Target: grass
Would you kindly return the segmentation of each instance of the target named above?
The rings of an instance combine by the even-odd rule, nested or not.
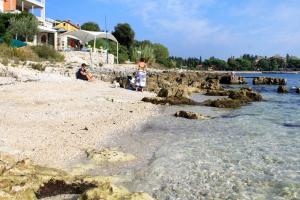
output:
[[[53,61],[61,62],[64,61],[64,56],[52,48],[47,46],[33,46],[35,47],[31,47],[33,51],[37,54],[39,58],[46,60]]]
[[[15,48],[11,47],[6,44],[0,44],[0,59],[2,64],[7,66],[11,60],[14,61],[14,64],[18,64],[21,61],[30,61],[39,62],[44,61],[59,62],[63,62],[64,60],[64,56],[52,48],[47,46],[24,47],[20,48]],[[39,69],[38,70],[43,68],[37,67]]]

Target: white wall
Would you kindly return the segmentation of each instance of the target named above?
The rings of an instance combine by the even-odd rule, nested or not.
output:
[[[0,12],[3,12],[4,10],[4,0],[0,0]]]

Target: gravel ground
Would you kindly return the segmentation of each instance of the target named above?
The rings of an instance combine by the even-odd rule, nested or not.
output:
[[[4,85],[0,86],[0,151],[2,151],[13,154],[18,158],[28,158],[41,165],[63,169],[67,169],[71,163],[75,162],[84,155],[84,150],[88,148],[99,148],[102,142],[109,140],[131,128],[133,128],[144,122],[149,117],[158,114],[158,107],[139,101],[146,96],[153,96],[154,94],[146,92],[142,93],[116,88],[112,88],[110,84],[98,81],[94,82],[86,82],[63,78],[56,77],[40,82],[34,82],[18,83],[11,85]]]

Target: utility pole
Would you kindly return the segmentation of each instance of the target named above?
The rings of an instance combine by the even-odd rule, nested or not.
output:
[[[107,22],[106,15],[105,18],[105,25],[106,39],[106,52],[107,50],[106,55],[106,62],[108,65],[108,52],[109,46],[108,37]]]

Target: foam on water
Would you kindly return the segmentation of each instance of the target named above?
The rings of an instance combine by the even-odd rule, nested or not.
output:
[[[139,158],[138,162],[119,167],[109,166],[103,171],[108,174],[113,173],[130,177],[126,185],[131,190],[148,192],[158,199],[180,199],[184,200],[192,199],[300,199],[300,191],[300,95],[289,94],[285,95],[276,93],[277,86],[255,86],[255,89],[262,91],[265,101],[252,104],[241,109],[233,110],[202,107],[166,107],[163,115],[151,120],[139,131],[119,138],[113,145],[117,145],[125,151],[132,152]],[[216,117],[210,120],[202,121],[196,121],[181,119],[177,119],[172,116],[177,110],[188,110]],[[300,86],[300,75],[282,75],[289,79],[289,88],[295,85]],[[196,99],[200,99],[204,96],[195,96]]]

